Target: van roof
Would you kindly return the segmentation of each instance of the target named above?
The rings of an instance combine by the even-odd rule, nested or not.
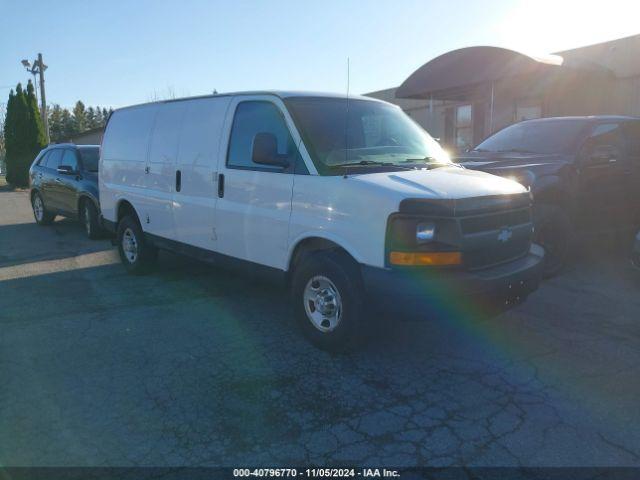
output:
[[[248,91],[228,92],[171,99],[148,102],[121,107],[115,110],[115,111],[147,105],[166,103],[190,100],[202,98],[211,98],[235,96],[271,95],[283,99],[295,97],[311,97],[334,98],[346,98],[358,100],[365,100],[383,103],[388,103],[378,99],[361,95],[355,95],[343,93],[318,92],[310,91],[290,91],[268,90],[257,90],[253,91]]]

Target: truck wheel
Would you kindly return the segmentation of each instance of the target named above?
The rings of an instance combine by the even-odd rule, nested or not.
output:
[[[295,268],[292,283],[292,298],[294,315],[304,335],[316,346],[321,349],[334,352],[351,350],[357,347],[365,336],[362,328],[363,308],[363,290],[358,269],[349,259],[332,252],[310,254]]]
[[[90,239],[95,239],[99,238],[101,231],[98,215],[98,212],[91,200],[83,200],[80,211],[80,217],[83,223],[87,237]]]
[[[118,248],[121,260],[123,264],[129,273],[137,275],[147,273],[151,268],[157,259],[157,248],[145,241],[143,232],[136,218],[128,215],[123,218],[118,224],[117,234]]]
[[[535,229],[534,238],[534,242],[540,244],[545,250],[545,256],[543,270],[543,278],[549,278],[555,276],[561,272],[565,267],[569,259],[569,254],[572,241],[572,232],[570,220],[564,211],[558,207],[544,205],[542,206],[534,207],[534,223]]]
[[[32,195],[32,207],[35,219],[38,225],[48,225],[52,223],[55,218],[55,214],[50,213],[46,210],[44,202],[40,193],[36,192]]]

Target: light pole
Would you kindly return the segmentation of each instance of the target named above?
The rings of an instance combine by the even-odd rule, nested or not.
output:
[[[44,72],[48,67],[44,64],[41,53],[38,53],[37,59],[31,64],[28,60],[24,59],[21,62],[28,72],[30,72],[34,77],[34,82],[35,80],[36,74],[39,74],[40,80],[40,90],[41,114],[47,145],[49,142],[49,134],[48,121],[46,107]]]

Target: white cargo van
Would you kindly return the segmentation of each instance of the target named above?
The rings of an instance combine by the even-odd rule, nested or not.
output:
[[[99,188],[104,225],[116,234],[121,260],[131,273],[145,272],[157,257],[157,248],[168,249],[221,264],[243,266],[251,274],[274,274],[291,287],[293,309],[303,331],[316,345],[330,349],[350,347],[367,329],[366,307],[373,302],[399,308],[417,304],[415,315],[454,314],[459,305],[475,302],[509,306],[525,299],[538,286],[543,250],[531,243],[532,229],[529,192],[516,182],[453,165],[438,143],[394,105],[368,98],[292,92],[250,92],[157,102],[115,110],[108,122],[101,150]]]

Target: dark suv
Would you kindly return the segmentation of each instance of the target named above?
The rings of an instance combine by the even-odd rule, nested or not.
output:
[[[590,234],[620,232],[640,225],[640,118],[618,116],[590,116],[586,117],[563,117],[528,120],[509,126],[489,137],[472,150],[459,156],[455,161],[467,167],[514,179],[532,190],[534,201],[535,240],[547,249],[545,268],[546,276],[554,275],[561,270],[571,249],[572,241]]]
[[[30,169],[31,201],[36,222],[40,225],[46,225],[52,223],[56,215],[60,215],[73,218],[81,219],[89,238],[97,238],[101,231],[99,212],[98,175],[99,146],[93,145],[55,144],[43,149],[36,158]]]

